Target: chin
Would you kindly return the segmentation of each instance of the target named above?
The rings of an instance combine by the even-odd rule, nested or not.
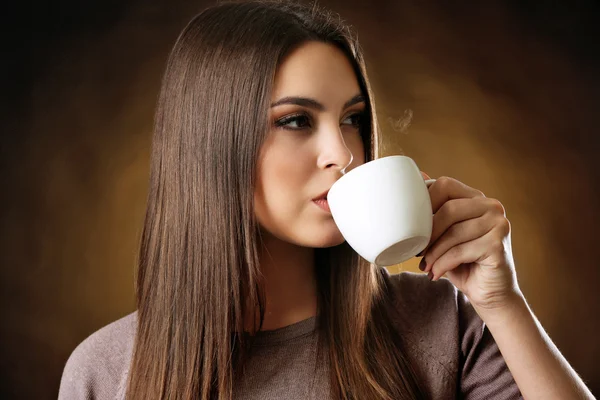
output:
[[[337,246],[345,242],[345,239],[337,229],[329,234],[324,233],[320,235],[312,235],[312,236],[307,247],[320,248],[325,248]]]

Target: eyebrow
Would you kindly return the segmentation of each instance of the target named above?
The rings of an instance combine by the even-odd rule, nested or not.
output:
[[[315,109],[319,111],[324,111],[326,110],[325,106],[314,99],[303,97],[285,97],[271,104],[271,107],[274,107],[285,104],[290,104],[302,106]],[[342,109],[345,109],[353,105],[358,103],[365,102],[365,97],[361,94],[357,94],[349,100],[344,104]]]

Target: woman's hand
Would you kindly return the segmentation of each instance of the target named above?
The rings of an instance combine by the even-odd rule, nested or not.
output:
[[[467,296],[478,312],[505,306],[522,296],[517,283],[510,238],[510,223],[506,217],[504,207],[498,200],[486,197],[482,192],[470,187],[455,179],[447,177],[441,177],[428,187],[433,211],[433,227],[431,239],[425,250],[419,268],[428,273],[429,278],[434,281],[445,275],[455,286]],[[427,174],[422,173],[425,179],[430,179]]]
[[[498,200],[485,197],[483,193],[451,178],[441,177],[428,186],[434,215],[432,237],[424,252],[421,269],[427,271],[433,281],[445,274],[452,283],[469,298],[473,306],[491,333],[524,398],[531,399],[595,399],[588,388],[552,342],[529,308],[517,284],[510,237],[510,224],[506,217],[504,208]],[[424,179],[430,179],[424,172]]]

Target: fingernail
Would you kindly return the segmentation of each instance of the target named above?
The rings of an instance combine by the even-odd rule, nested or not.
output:
[[[416,257],[421,257],[423,255],[424,251],[423,249],[422,251],[417,254]]]
[[[434,275],[432,271],[431,270],[428,274],[428,279],[429,277],[430,281],[432,281],[434,277]]]
[[[419,264],[419,269],[422,271],[424,271],[426,267],[427,264],[425,258],[422,258]]]

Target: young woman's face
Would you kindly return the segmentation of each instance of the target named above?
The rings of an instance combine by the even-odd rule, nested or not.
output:
[[[365,162],[360,125],[366,121],[366,104],[351,64],[342,51],[332,45],[319,42],[307,42],[296,49],[283,61],[276,74],[269,117],[270,123],[270,133],[261,151],[258,166],[258,180],[255,195],[255,212],[262,229],[284,241],[307,247],[328,247],[341,244],[344,240],[333,220],[331,213],[321,208],[313,200],[329,189],[342,174]]]

